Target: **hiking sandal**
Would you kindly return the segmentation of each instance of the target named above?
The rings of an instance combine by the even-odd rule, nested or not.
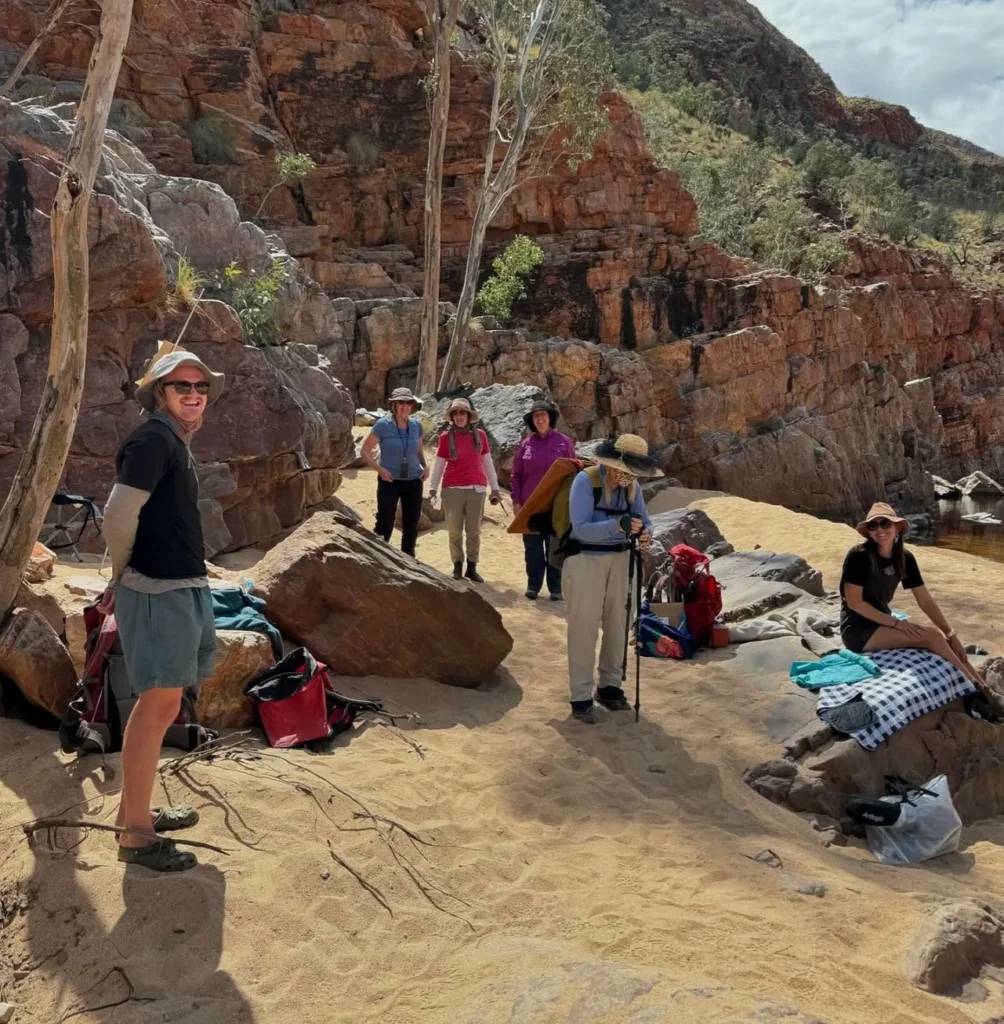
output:
[[[140,865],[158,872],[181,872],[195,867],[199,863],[193,853],[180,851],[171,840],[159,840],[142,847],[132,848],[119,845],[118,852],[118,860],[124,863]]]
[[[153,830],[159,833],[190,828],[197,824],[200,819],[199,813],[195,808],[185,805],[177,805],[160,808],[151,808]]]

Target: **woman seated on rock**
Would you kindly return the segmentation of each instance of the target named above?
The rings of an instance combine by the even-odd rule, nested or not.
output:
[[[485,582],[477,570],[480,548],[481,525],[487,493],[490,489],[492,503],[497,504],[500,499],[500,491],[486,433],[477,426],[478,416],[470,402],[465,397],[452,400],[447,412],[450,424],[439,437],[436,462],[431,477],[429,496],[434,501],[441,480],[443,485],[442,506],[448,532],[454,579],[465,577],[476,583]],[[465,531],[467,562],[466,573],[463,569]]]
[[[866,518],[856,529],[867,541],[851,549],[845,558],[840,583],[842,603],[840,625],[843,645],[852,652],[861,653],[885,649],[912,648],[928,650],[954,665],[983,690],[983,682],[969,662],[963,645],[926,588],[913,553],[905,550],[904,539],[909,524],[888,505],[880,503],[873,505]],[[890,611],[890,602],[901,582],[904,588],[911,591],[919,607],[937,628],[894,618]]]

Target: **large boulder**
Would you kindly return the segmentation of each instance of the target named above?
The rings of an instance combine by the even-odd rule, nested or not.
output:
[[[786,760],[765,762],[748,770],[744,778],[748,785],[765,797],[799,812],[825,813],[839,818],[849,796],[883,796],[885,775],[896,775],[913,780],[927,780],[946,773],[954,804],[964,824],[968,825],[1004,813],[1004,727],[965,715],[962,701],[956,701],[918,719],[892,735],[879,749],[868,753],[853,739],[834,740],[817,750],[785,749]]]
[[[714,545],[724,544],[725,540],[718,527],[703,510],[683,508],[652,515],[651,543],[643,551],[643,564],[646,579],[663,560],[670,549],[677,544],[686,544],[702,552],[706,551]],[[718,560],[716,560],[716,577]]]
[[[0,634],[0,675],[12,681],[29,701],[57,716],[63,715],[77,685],[77,673],[65,647],[47,619],[37,611],[26,609],[15,609]]]
[[[962,492],[958,485],[934,474],[929,474],[934,491],[935,497],[940,500],[953,500],[961,497]]]
[[[998,498],[1004,495],[1004,486],[996,482],[984,472],[977,471],[959,480],[955,485],[962,497],[991,497]]]
[[[981,900],[965,900],[938,908],[924,921],[915,934],[907,958],[907,974],[912,984],[921,989],[940,995],[960,995],[965,985],[979,975],[984,966],[1004,967],[1004,908]]]
[[[723,621],[736,622],[758,617],[782,607],[789,610],[806,605],[823,608],[820,601],[824,595],[822,575],[799,556],[761,551],[748,552],[734,552],[715,559],[712,571],[723,587]]]
[[[254,723],[254,710],[252,702],[243,695],[243,686],[261,672],[275,663],[270,640],[261,633],[229,630],[221,630],[217,632],[216,657],[212,676],[203,682],[200,687],[197,708],[200,723],[214,729],[247,727]]]
[[[513,642],[498,613],[469,583],[452,581],[434,569],[390,547],[369,532],[349,525],[332,512],[318,512],[266,555],[256,568],[256,593],[267,601],[266,615],[287,636],[306,647],[337,674],[356,676],[373,675],[410,678],[429,678],[460,686],[477,686],[495,671],[511,650]]]

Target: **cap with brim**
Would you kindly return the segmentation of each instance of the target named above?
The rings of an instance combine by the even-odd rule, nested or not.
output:
[[[553,430],[557,422],[558,416],[558,409],[554,404],[546,401],[535,401],[529,411],[523,418],[526,426],[531,429],[536,429],[532,419],[537,412],[547,412],[549,416],[550,426]]]
[[[391,394],[388,400],[388,406],[393,406],[396,402],[409,403],[415,406],[416,409],[421,409],[423,403],[418,397],[414,395],[410,389],[406,387],[401,387],[394,390]]]
[[[456,398],[451,403],[447,410],[447,418],[452,420],[453,414],[458,411],[466,411],[469,415],[469,422],[474,423],[478,422],[478,415],[468,400],[463,398]]]
[[[135,399],[148,412],[153,412],[155,408],[153,389],[156,383],[163,380],[173,372],[183,366],[192,366],[198,368],[205,376],[211,386],[207,398],[207,404],[211,404],[219,398],[223,388],[225,375],[211,371],[205,363],[192,353],[178,347],[172,342],[161,342],[160,348],[149,364],[141,380],[136,383]]]
[[[904,535],[910,526],[907,520],[897,515],[892,507],[885,503],[875,503],[870,509],[865,519],[856,526],[857,532],[867,539],[870,535],[867,528],[868,523],[876,519],[885,518],[896,524],[899,535]]]
[[[625,434],[614,440],[606,440],[600,443],[592,454],[593,460],[603,465],[626,472],[636,477],[649,478],[659,477],[663,475],[656,460],[650,456],[648,443],[637,435]]]

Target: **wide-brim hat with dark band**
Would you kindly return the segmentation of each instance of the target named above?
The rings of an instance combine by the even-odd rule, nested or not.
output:
[[[194,354],[181,348],[172,342],[162,341],[157,353],[148,364],[143,376],[136,384],[135,400],[147,411],[152,413],[155,409],[154,394],[154,385],[182,366],[192,366],[198,368],[205,376],[211,386],[207,398],[207,404],[211,404],[219,398],[224,386],[225,375],[211,371],[207,365]]]
[[[650,478],[663,476],[656,460],[651,456],[647,442],[638,435],[624,434],[613,440],[605,440],[598,445],[591,456],[593,460],[603,465],[626,472],[636,477]]]
[[[392,408],[395,403],[410,403],[417,409],[421,409],[423,404],[421,400],[412,393],[411,389],[404,387],[399,387],[392,392],[388,400],[388,406]]]
[[[550,426],[553,430],[557,422],[559,413],[557,408],[552,402],[540,400],[534,402],[529,411],[523,418],[526,426],[535,431],[533,420],[534,415],[538,412],[547,412],[549,417]]]
[[[469,415],[469,423],[477,423],[479,418],[478,415],[469,401],[465,398],[455,398],[451,403],[447,410],[447,418],[452,421],[453,414],[458,411],[466,411]]]
[[[874,503],[866,517],[856,528],[859,533],[866,538],[870,537],[867,527],[871,521],[884,518],[895,524],[900,536],[904,535],[910,527],[907,520],[897,515],[891,505],[884,503]]]

